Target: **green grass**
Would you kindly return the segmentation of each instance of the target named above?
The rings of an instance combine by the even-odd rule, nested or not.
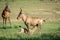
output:
[[[58,39],[56,40],[60,39],[60,22],[44,22],[42,26],[42,33],[40,35],[39,33],[36,29],[35,33],[33,35],[29,35],[24,33],[20,34],[22,33],[16,33],[20,31],[20,28],[17,26],[24,26],[21,28],[25,27],[26,28],[24,24],[22,23],[23,24],[19,23],[13,23],[11,26],[13,27],[11,28],[10,29],[8,24],[6,28],[7,29],[3,29],[3,27],[1,23],[0,26],[0,39],[5,40],[11,40],[9,39],[14,40],[14,39],[17,40],[29,40],[27,39],[32,40],[38,40],[36,39],[41,40],[39,39],[44,40],[53,40],[54,38],[54,40]],[[30,27],[31,27],[31,26],[30,25]],[[1,28],[2,28],[2,29],[1,30]]]

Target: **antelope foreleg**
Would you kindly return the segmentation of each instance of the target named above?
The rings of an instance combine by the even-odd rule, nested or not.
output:
[[[3,19],[3,28],[4,26],[4,17]]]
[[[8,19],[10,24],[10,28],[11,26],[11,21],[9,17]]]

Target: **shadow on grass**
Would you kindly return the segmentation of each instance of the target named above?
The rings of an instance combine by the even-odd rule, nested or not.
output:
[[[42,34],[42,35],[35,37],[36,36],[32,37],[33,36],[29,37],[30,36],[26,37],[22,37],[21,35],[17,35],[17,37],[15,38],[10,38],[0,37],[0,40],[60,40],[60,35],[56,34]]]
[[[0,29],[9,29],[13,27],[11,27],[0,27]]]
[[[6,27],[0,26],[0,29],[8,29],[15,28],[19,28],[16,26],[8,26]]]

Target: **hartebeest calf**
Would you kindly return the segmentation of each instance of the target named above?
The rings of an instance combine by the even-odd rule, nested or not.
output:
[[[25,28],[21,28],[23,27],[19,26],[21,29],[19,33],[28,33],[28,30]],[[37,27],[32,28],[34,29],[29,29],[31,35],[32,34],[33,34],[37,28]]]
[[[18,15],[17,19],[22,19],[26,26],[27,26],[28,34],[29,32],[29,26],[33,26],[33,27],[37,26],[38,30],[41,31],[41,26],[43,21],[46,21],[44,20],[39,18],[27,16],[23,13],[22,14],[22,9],[20,8],[21,9],[19,14]]]
[[[8,4],[6,4],[5,8],[2,13],[3,22],[3,26],[5,29],[6,26],[6,22],[8,18],[10,25],[11,26],[10,16],[10,12],[11,12],[8,7]]]

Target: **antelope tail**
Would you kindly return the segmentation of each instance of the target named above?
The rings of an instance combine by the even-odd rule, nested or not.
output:
[[[49,18],[47,18],[43,20],[45,22],[47,22],[45,21]]]

